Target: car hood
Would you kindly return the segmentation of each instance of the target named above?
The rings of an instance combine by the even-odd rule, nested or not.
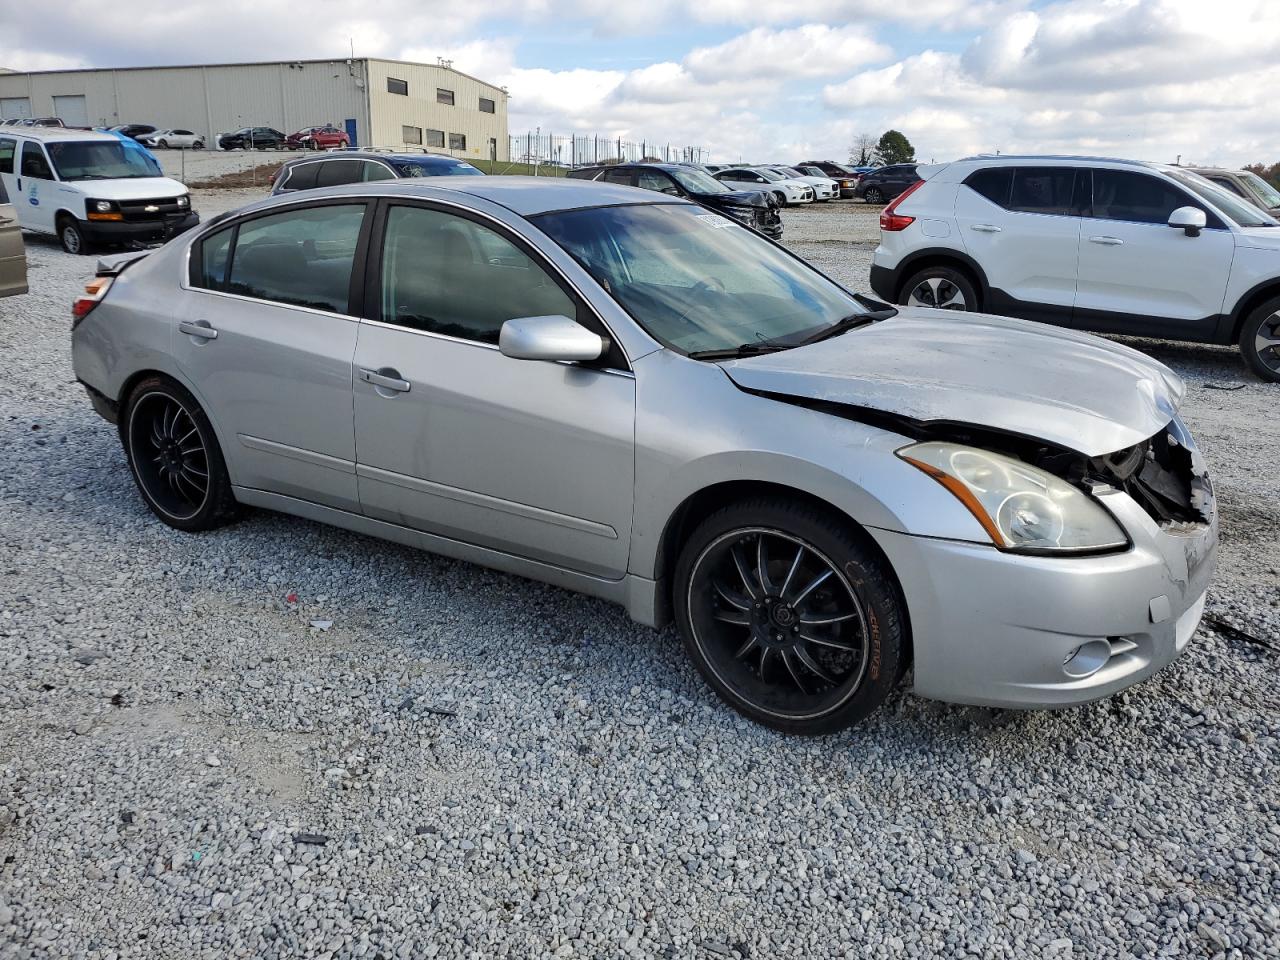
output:
[[[1093,336],[1008,318],[905,307],[894,317],[815,344],[723,363],[723,369],[738,387],[753,391],[868,409],[928,423],[963,423],[1039,439],[1092,457],[1114,452],[1148,439],[1173,418],[1186,390],[1181,380],[1167,367],[1134,350]]]
[[[84,193],[98,199],[119,201],[123,200],[156,199],[171,198],[189,194],[188,188],[178,181],[165,177],[140,177],[103,180],[73,181]]]
[[[770,205],[768,193],[757,190],[742,190],[723,193],[705,194],[697,193],[693,194],[700,202],[704,201],[714,205],[726,204],[731,205],[766,207]]]

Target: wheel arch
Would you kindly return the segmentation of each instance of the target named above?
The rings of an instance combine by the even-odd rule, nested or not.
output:
[[[814,493],[778,482],[754,479],[741,479],[713,483],[688,495],[669,516],[659,540],[655,569],[657,582],[664,584],[661,622],[668,621],[671,607],[671,581],[680,552],[695,528],[707,517],[724,507],[747,500],[763,497],[775,497],[799,502],[836,517],[848,526],[855,535],[882,563],[899,599],[903,620],[905,645],[904,663],[908,664],[914,659],[909,611],[901,581],[888,557],[875,539],[858,520],[835,504]]]
[[[1234,344],[1239,341],[1244,325],[1252,312],[1266,301],[1280,296],[1280,276],[1259,283],[1245,293],[1239,300],[1230,314],[1230,325],[1223,342]]]
[[[961,251],[949,248],[934,247],[913,252],[901,261],[895,271],[893,293],[893,300],[896,302],[908,280],[915,272],[931,267],[942,266],[961,271],[974,285],[979,297],[978,309],[982,310],[989,300],[990,288],[985,272],[975,259]]]
[[[127,400],[139,383],[150,377],[157,377],[171,381],[181,387],[193,396],[213,429],[216,440],[222,452],[227,470],[234,484],[237,479],[238,472],[234,456],[229,458],[228,453],[232,448],[229,444],[230,439],[220,423],[218,418],[196,385],[176,370],[150,366],[132,372],[122,382],[115,399],[117,410],[119,414],[117,425],[119,432],[124,430],[124,411]]]

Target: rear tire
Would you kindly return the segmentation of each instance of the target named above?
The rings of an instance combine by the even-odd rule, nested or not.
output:
[[[884,194],[878,187],[871,187],[865,192],[864,197],[867,203],[874,204],[884,204]]]
[[[967,276],[955,269],[943,266],[935,266],[923,269],[910,277],[901,289],[898,299],[899,305],[926,307],[966,312],[974,312],[980,308],[976,289]]]
[[[675,617],[691,659],[709,685],[734,709],[758,723],[792,734],[819,735],[834,732],[863,720],[881,705],[898,682],[907,645],[905,609],[897,583],[882,556],[848,520],[804,503],[782,498],[757,498],[726,506],[699,523],[682,549],[673,580]]]
[[[166,140],[160,140],[157,144],[160,148],[164,149],[168,149],[169,145]]]
[[[1242,329],[1239,346],[1247,364],[1262,380],[1270,382],[1280,382],[1280,296],[1267,301],[1251,312]]]
[[[211,423],[189,391],[168,377],[152,376],[138,383],[122,406],[119,429],[132,475],[145,502],[163,523],[188,533],[215,529],[235,519],[239,513],[225,463]]]

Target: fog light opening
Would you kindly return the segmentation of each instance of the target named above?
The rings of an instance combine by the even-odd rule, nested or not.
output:
[[[1063,670],[1066,675],[1075,679],[1087,678],[1102,668],[1111,657],[1111,645],[1105,640],[1100,639],[1087,642],[1068,652],[1064,658]]]

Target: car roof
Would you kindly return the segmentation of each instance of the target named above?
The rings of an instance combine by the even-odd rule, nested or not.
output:
[[[285,163],[285,167],[336,159],[387,159],[443,166],[469,164],[466,159],[434,154],[381,152],[364,151],[356,149],[329,151],[317,155],[293,158]]]
[[[1237,169],[1207,166],[1187,166],[1179,168],[1198,174],[1212,173],[1214,174],[1237,175],[1253,172]]]
[[[464,194],[500,205],[525,218],[549,212],[609,206],[662,203],[687,204],[684,200],[661,193],[599,181],[560,177],[487,176],[483,177],[407,178],[311,189],[306,191],[281,194],[258,202],[243,209],[257,211],[292,202],[350,196],[382,196],[439,198],[441,193]]]
[[[113,134],[94,130],[54,127],[36,127],[16,127],[6,131],[6,135],[14,135],[49,141],[66,140],[82,141],[87,140],[101,140],[119,142],[119,138]]]
[[[1032,161],[1039,163],[1049,162],[1067,165],[1081,165],[1102,163],[1159,169],[1167,169],[1170,165],[1154,163],[1146,161],[1100,156],[1076,155],[1035,155],[997,154],[995,155],[977,155],[959,159],[955,163],[1001,165]]]

